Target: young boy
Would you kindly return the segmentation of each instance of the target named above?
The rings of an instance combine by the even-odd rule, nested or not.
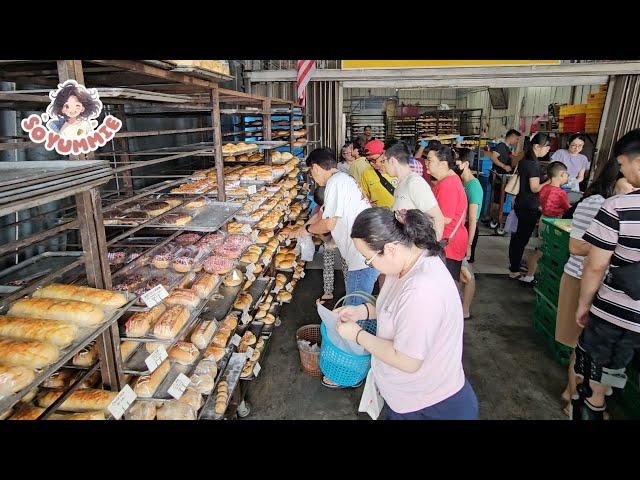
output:
[[[542,187],[539,193],[540,204],[543,217],[550,217],[561,218],[570,207],[568,194],[560,187],[569,182],[569,176],[567,168],[563,163],[556,161],[549,164],[547,171],[550,183]],[[543,253],[537,248],[528,263],[528,268],[527,275],[520,278],[520,281],[532,285],[535,283],[534,278],[537,268],[537,264]]]

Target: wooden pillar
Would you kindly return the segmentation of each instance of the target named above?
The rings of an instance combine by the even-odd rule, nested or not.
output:
[[[226,201],[226,197],[224,181],[222,148],[222,138],[220,120],[219,91],[217,86],[211,90],[211,98],[212,108],[211,112],[213,133],[215,165],[217,177],[218,189],[218,200],[222,202]]]
[[[270,97],[262,101],[262,107],[263,113],[262,118],[263,128],[263,141],[271,141],[272,139],[271,109],[271,99]],[[272,165],[271,150],[269,149],[265,149],[264,151],[265,161],[265,165]]]
[[[122,153],[121,157],[117,157],[119,166],[126,165],[130,163],[128,139],[126,138],[115,138],[118,148]],[[134,194],[133,182],[131,176],[132,170],[127,170],[120,173],[123,188],[127,194],[132,195]],[[123,105],[116,106],[117,116],[122,122],[122,127],[120,131],[123,132],[127,130],[125,110]]]

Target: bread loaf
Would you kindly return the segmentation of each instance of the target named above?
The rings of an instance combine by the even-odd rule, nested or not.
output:
[[[78,370],[65,369],[61,369],[55,372],[42,383],[42,386],[46,388],[64,388],[68,387],[77,375],[79,373]]]
[[[62,404],[58,410],[75,412],[104,411],[117,395],[117,392],[95,389],[84,389],[73,392]],[[63,390],[59,389],[55,389],[47,392],[37,398],[37,405],[43,408],[47,408],[51,405],[63,394]]]
[[[157,410],[157,420],[196,420],[196,413],[191,406],[186,403],[183,403],[176,400],[172,400],[164,403],[162,407]]]
[[[179,402],[184,403],[192,407],[195,413],[202,407],[203,403],[203,399],[201,394],[197,392],[194,388],[188,387],[183,394],[178,400]]]
[[[47,419],[52,420],[81,421],[88,420],[106,420],[105,415],[103,411],[93,411],[89,412],[68,414],[54,414]]]
[[[206,347],[211,340],[216,330],[216,323],[213,321],[203,321],[193,332],[190,338],[193,343],[197,348],[202,350]]]
[[[128,420],[154,420],[156,416],[157,409],[155,403],[147,401],[136,401],[127,411],[125,414],[125,418]]]
[[[152,397],[157,389],[169,372],[170,368],[170,363],[168,360],[164,360],[157,369],[153,371],[150,375],[145,375],[137,378],[134,382],[134,392],[140,397]]]
[[[12,366],[22,366],[37,369],[47,366],[55,362],[59,358],[60,352],[56,346],[48,343],[32,340],[17,340],[0,338],[0,364]]]
[[[252,295],[246,292],[244,292],[239,295],[233,305],[234,308],[238,310],[244,310],[249,308],[253,300]]]
[[[213,291],[215,287],[219,280],[219,276],[215,274],[210,274],[204,273],[199,275],[192,285],[191,289],[202,299],[208,298]]]
[[[141,337],[147,334],[150,329],[158,319],[166,310],[166,306],[161,303],[152,308],[148,311],[135,313],[129,318],[125,324],[125,335],[129,337]]]
[[[169,358],[183,365],[191,365],[197,358],[199,354],[198,350],[194,344],[189,342],[179,341],[169,350],[168,354]]]
[[[61,348],[65,347],[72,343],[76,338],[78,334],[78,326],[68,323],[51,320],[42,320],[16,317],[0,316],[0,336],[28,340],[36,340],[53,344]]]
[[[127,297],[122,293],[82,286],[68,285],[54,283],[44,287],[35,291],[32,296],[36,298],[47,298],[63,300],[72,300],[89,303],[100,306],[104,308],[111,308],[113,309],[121,307],[127,303]]]
[[[71,300],[61,300],[45,298],[27,298],[16,301],[9,310],[8,315],[16,317],[22,317],[54,320],[73,323],[79,326],[95,326],[101,323],[105,320],[105,315],[102,309],[95,305],[83,302]]]
[[[205,352],[204,357],[206,359],[212,358],[217,362],[221,360],[225,354],[225,348],[216,346],[214,345],[210,345]]]
[[[97,344],[94,342],[86,346],[75,355],[72,360],[72,364],[76,366],[83,367],[90,367],[97,361],[98,357]]]
[[[165,339],[170,339],[176,336],[181,329],[186,324],[190,317],[190,313],[188,309],[179,305],[175,305],[168,309],[159,319],[154,326],[153,333],[156,338]]]
[[[121,358],[123,362],[125,362],[133,352],[140,344],[137,342],[127,341],[123,341],[120,345]]]
[[[189,289],[175,288],[172,292],[164,301],[167,305],[182,305],[192,310],[197,307],[200,302],[200,298],[194,290]]]
[[[14,366],[0,365],[0,398],[13,394],[23,389],[33,382],[35,378],[34,370],[20,366]]]
[[[44,408],[37,407],[29,405],[25,405],[17,410],[8,420],[37,420],[38,418],[45,410]]]
[[[191,383],[190,384],[197,392],[201,394],[206,395],[210,394],[213,389],[215,382],[215,378],[209,375],[205,374],[199,374],[193,373],[190,378]]]

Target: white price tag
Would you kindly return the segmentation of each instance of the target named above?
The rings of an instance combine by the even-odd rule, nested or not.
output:
[[[249,282],[253,283],[256,279],[255,275],[251,274],[247,274],[246,277]]]
[[[123,388],[114,399],[107,407],[112,416],[118,420],[123,416],[126,411],[130,406],[137,398],[137,394],[133,391],[129,385],[125,385]]]
[[[280,223],[278,223],[277,227],[279,228],[277,229],[281,229],[283,228],[283,224],[281,221]]]
[[[231,337],[231,342],[235,347],[239,346],[241,339],[241,338],[238,334],[234,334],[232,338]]]
[[[256,265],[254,264],[248,264],[245,271],[248,279],[249,279],[249,276],[253,275],[256,269]]]
[[[157,305],[165,298],[170,295],[162,284],[159,284],[141,296],[141,298],[147,307],[151,308]]]
[[[252,232],[252,229],[250,225],[249,224],[246,224],[241,228],[241,232],[248,235],[249,234]]]
[[[255,350],[251,347],[247,347],[246,354],[247,356],[247,360],[250,360],[253,355],[254,351]]]
[[[264,267],[267,267],[269,264],[271,259],[266,257],[264,257],[262,262]]]
[[[304,270],[300,273],[300,278],[302,279],[304,278],[306,274]]]
[[[280,286],[276,286],[278,287],[274,288],[273,293],[277,295],[282,289],[282,287]]]
[[[254,364],[253,373],[256,378],[261,370],[261,367],[259,363],[257,361],[255,365]]]
[[[170,395],[176,399],[180,399],[184,392],[190,383],[190,379],[182,373],[180,373],[175,380],[171,386],[167,391]]]
[[[241,318],[241,322],[243,325],[247,323],[251,320],[251,318],[247,311],[248,310],[245,310],[242,315]]]
[[[304,199],[305,197],[306,196],[300,194],[295,197],[298,200]]]
[[[257,191],[256,185],[250,185],[247,190],[249,194],[255,194]]]
[[[155,371],[160,365],[168,356],[167,352],[163,345],[161,346],[145,359],[145,363],[147,366],[150,372]]]
[[[287,246],[287,247],[291,245],[291,241],[288,237],[287,240],[285,242],[285,246]]]
[[[292,292],[294,288],[293,287],[291,283],[290,283],[286,285],[285,290],[290,293]]]
[[[251,233],[250,237],[253,243],[257,242],[258,232],[257,230],[253,230]]]

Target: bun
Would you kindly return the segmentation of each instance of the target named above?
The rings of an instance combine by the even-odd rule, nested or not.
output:
[[[51,343],[61,348],[67,347],[74,341],[78,334],[78,328],[76,325],[59,321],[49,320],[43,320],[15,317],[0,316],[0,336],[28,340],[34,340]]]
[[[97,361],[98,357],[97,344],[94,342],[88,345],[81,350],[73,357],[72,364],[76,366],[83,367],[90,367]]]
[[[191,365],[198,358],[199,352],[195,345],[189,342],[179,341],[169,350],[168,354],[169,358],[183,365]]]
[[[195,291],[198,296],[202,299],[208,298],[213,291],[219,280],[219,276],[215,274],[210,274],[204,273],[199,275],[197,279],[192,283],[191,290]]]
[[[244,276],[240,270],[234,269],[226,275],[223,281],[224,285],[230,287],[234,287],[240,285],[244,280]]]
[[[170,363],[168,360],[164,360],[157,369],[153,371],[150,375],[145,375],[137,378],[134,382],[134,392],[140,397],[152,397],[159,386],[167,375],[170,369]]]
[[[214,345],[210,345],[206,350],[204,355],[205,359],[209,358],[213,358],[216,362],[220,361],[223,357],[225,353],[225,349],[223,347],[219,347]]]
[[[200,349],[204,349],[211,340],[216,329],[216,324],[212,321],[203,321],[193,332],[190,338],[193,343],[196,347]]]
[[[103,310],[97,306],[89,303],[71,300],[61,300],[45,298],[26,298],[14,302],[8,313],[9,316],[54,320],[73,323],[79,326],[95,326],[101,323],[106,319]]]
[[[242,292],[237,298],[232,307],[238,310],[244,310],[250,307],[250,306],[253,301],[252,295],[246,292]]]
[[[277,300],[284,303],[288,303],[290,302],[292,298],[292,294],[290,292],[284,291],[280,291],[277,295]]]

